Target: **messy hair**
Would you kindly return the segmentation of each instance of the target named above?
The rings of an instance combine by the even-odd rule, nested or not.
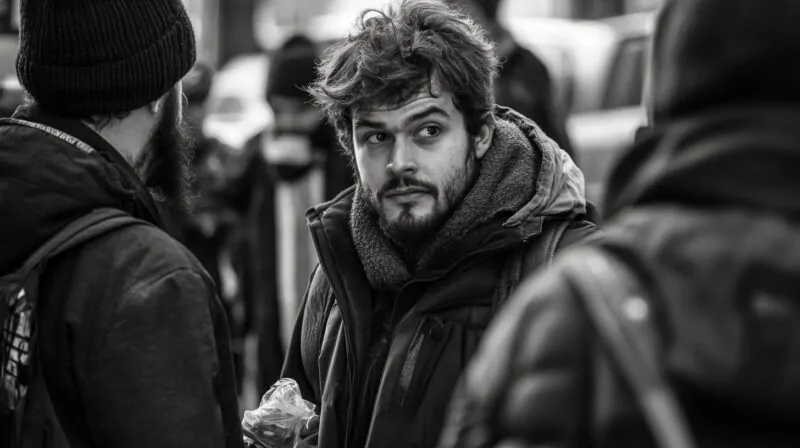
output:
[[[309,87],[309,91],[329,122],[336,128],[340,143],[347,153],[352,155],[352,112],[361,108],[375,106],[399,106],[409,101],[424,88],[433,96],[439,92],[449,92],[454,97],[454,105],[464,116],[468,133],[476,135],[484,121],[484,115],[492,110],[494,103],[493,84],[498,72],[498,61],[491,41],[477,24],[457,9],[438,0],[401,0],[384,11],[369,9],[363,12],[356,23],[356,28],[347,39],[335,44],[325,52],[317,68],[317,80]]]

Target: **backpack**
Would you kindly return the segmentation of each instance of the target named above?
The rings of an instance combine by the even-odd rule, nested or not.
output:
[[[581,249],[567,255],[563,264],[568,281],[576,288],[580,301],[609,355],[629,385],[658,447],[663,448],[692,448],[696,447],[685,416],[675,395],[659,367],[657,346],[658,334],[651,316],[646,290],[631,268],[614,256],[595,247]]]
[[[55,413],[38,358],[36,314],[40,279],[49,261],[56,256],[110,232],[132,225],[148,224],[116,209],[105,208],[96,210],[71,223],[37,249],[17,271],[0,277],[0,324],[4,325],[0,344],[0,419],[0,448],[21,448],[49,446],[44,443],[48,440],[66,440]]]

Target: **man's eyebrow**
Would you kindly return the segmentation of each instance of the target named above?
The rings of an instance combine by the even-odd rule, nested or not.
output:
[[[365,127],[379,129],[383,129],[386,127],[384,123],[363,118],[357,118],[354,123],[354,127],[358,128],[359,127]]]
[[[414,122],[422,119],[427,118],[433,115],[440,115],[445,118],[449,118],[450,116],[445,110],[437,106],[432,105],[406,118],[403,122],[404,127]]]
[[[448,119],[451,116],[445,110],[437,106],[432,105],[404,119],[402,126],[405,127],[412,123],[431,116],[434,115],[440,115]],[[387,127],[385,123],[364,118],[357,118],[354,122],[354,128],[365,127],[379,129],[386,129]]]

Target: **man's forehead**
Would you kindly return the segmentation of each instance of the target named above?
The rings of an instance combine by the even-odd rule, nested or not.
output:
[[[445,92],[430,92],[426,90],[414,96],[404,103],[399,105],[372,105],[354,110],[353,115],[353,120],[366,119],[380,121],[388,120],[394,117],[398,119],[415,114],[428,108],[435,107],[444,111],[450,114],[457,113],[451,93]]]

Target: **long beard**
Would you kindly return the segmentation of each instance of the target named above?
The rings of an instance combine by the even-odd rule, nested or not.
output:
[[[179,119],[176,94],[172,91],[165,104],[165,108],[143,155],[135,166],[136,170],[156,201],[160,202],[182,214],[189,214],[192,209],[193,198],[192,189],[194,175],[191,166],[197,140],[193,136],[193,132],[189,124]]]

